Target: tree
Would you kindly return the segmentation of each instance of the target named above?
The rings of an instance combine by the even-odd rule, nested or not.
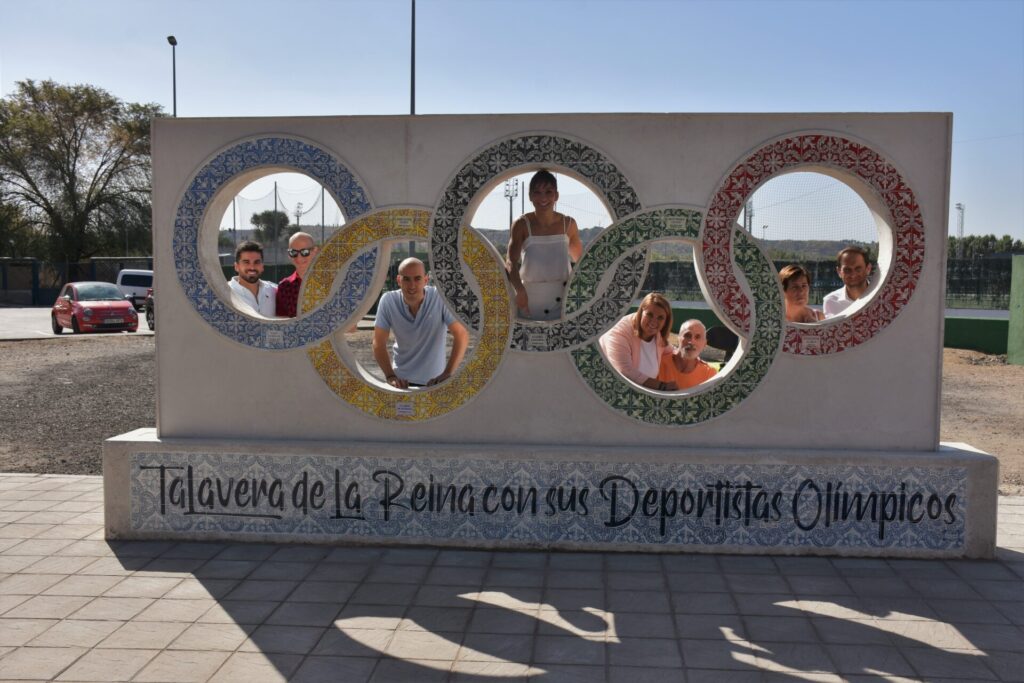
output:
[[[255,238],[266,246],[275,245],[281,238],[291,235],[286,231],[289,224],[289,216],[283,211],[267,210],[252,215],[251,222],[255,229]]]
[[[137,246],[151,244],[150,192],[151,176],[149,131],[151,118],[162,114],[159,105],[126,103],[102,89],[87,85],[64,85],[49,81],[38,83],[29,80],[17,83],[15,92],[0,101],[0,199],[19,207],[29,222],[46,234],[49,258],[74,263],[108,249],[120,252],[134,235]]]
[[[40,241],[38,233],[31,227],[18,206],[11,204],[6,204],[0,199],[0,255],[14,258],[19,257],[35,256],[40,250]]]

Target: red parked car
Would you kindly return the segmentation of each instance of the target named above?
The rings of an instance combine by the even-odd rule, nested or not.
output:
[[[76,282],[65,285],[52,308],[51,317],[53,334],[60,334],[65,327],[72,329],[74,333],[97,331],[137,331],[139,320],[133,303],[124,296],[115,284],[104,282]]]

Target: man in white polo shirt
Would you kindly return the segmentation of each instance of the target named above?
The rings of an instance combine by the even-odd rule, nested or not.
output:
[[[383,372],[389,385],[403,390],[412,386],[430,386],[448,379],[461,362],[468,345],[468,331],[447,308],[436,288],[427,285],[429,279],[422,261],[409,257],[399,265],[397,280],[400,290],[384,293],[378,304],[372,347],[375,359]],[[453,346],[449,360],[445,362],[445,330],[453,335]],[[391,332],[394,332],[393,355],[388,353],[387,344]]]
[[[251,241],[244,241],[236,248],[234,268],[237,275],[228,281],[236,307],[245,312],[251,312],[266,317],[276,317],[276,284],[260,279],[264,269],[262,244]]]
[[[826,318],[834,317],[843,313],[859,299],[865,296],[871,285],[869,278],[871,274],[871,266],[866,250],[856,246],[849,246],[840,251],[837,257],[837,272],[845,286],[825,296],[823,302],[823,311]]]

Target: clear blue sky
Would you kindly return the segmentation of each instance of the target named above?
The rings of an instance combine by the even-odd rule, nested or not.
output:
[[[1024,240],[1024,0],[851,2],[532,0],[417,0],[417,113],[632,112],[949,111],[955,114],[951,203],[967,204],[967,233],[1007,233]],[[171,50],[164,37],[176,35],[179,116],[401,114],[409,111],[409,1],[109,0],[0,0],[0,95],[10,93],[16,81],[28,79],[99,85],[125,100],[158,103],[171,110]]]

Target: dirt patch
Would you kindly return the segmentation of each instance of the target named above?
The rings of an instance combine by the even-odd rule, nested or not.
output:
[[[943,441],[964,442],[998,457],[1000,461],[1000,492],[1006,494],[1024,494],[1024,366],[1006,364],[1005,356],[996,356],[968,350],[944,349],[943,389],[940,437]]]
[[[0,471],[87,474],[100,474],[102,441],[117,434],[155,424],[154,338],[123,335],[115,337],[0,342]],[[946,348],[944,355],[941,440],[964,442],[1000,458],[1002,494],[1024,494],[1024,367],[1006,364],[1004,357]],[[369,333],[360,332],[350,337],[366,369],[376,371],[369,348]]]
[[[82,474],[100,474],[102,440],[127,431],[155,424],[154,338],[150,336],[106,335],[76,339],[0,342],[0,471]]]

